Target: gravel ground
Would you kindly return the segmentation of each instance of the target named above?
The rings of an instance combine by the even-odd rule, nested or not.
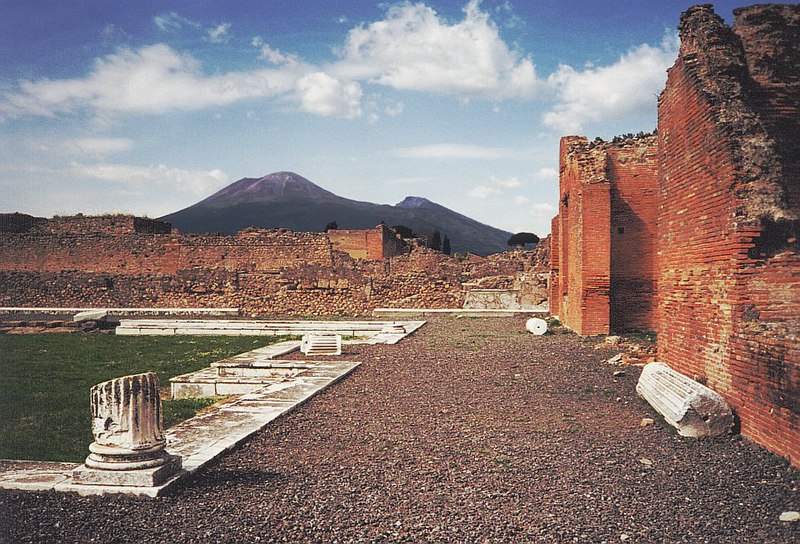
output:
[[[682,438],[658,420],[648,406],[634,396],[639,369],[627,366],[625,376],[613,377],[618,368],[605,362],[615,351],[595,348],[596,340],[561,333],[538,337],[523,333],[525,321],[519,318],[469,319],[440,318],[395,346],[349,346],[345,358],[365,362],[354,374],[257,435],[165,497],[152,500],[121,497],[85,498],[63,494],[0,492],[0,536],[4,542],[150,542],[348,542],[352,541],[475,542],[799,542],[800,523],[779,522],[781,512],[799,509],[800,473],[785,461],[737,436],[700,440]],[[643,416],[656,418],[655,425],[639,426]]]

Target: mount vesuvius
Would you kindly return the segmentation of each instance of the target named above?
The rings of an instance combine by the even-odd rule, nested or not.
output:
[[[231,184],[194,205],[160,218],[171,223],[183,232],[214,232],[233,234],[246,227],[285,228],[296,231],[321,232],[330,221],[335,221],[340,229],[370,229],[382,221],[389,225],[405,225],[416,232],[437,230],[450,237],[453,252],[470,252],[483,255],[508,250],[507,241],[511,233],[486,225],[423,198],[410,196],[394,206],[352,200],[335,195],[297,174],[290,172],[276,172],[260,178],[244,178]]]

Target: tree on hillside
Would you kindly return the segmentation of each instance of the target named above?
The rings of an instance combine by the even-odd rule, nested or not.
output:
[[[402,238],[414,238],[418,236],[412,231],[412,229],[404,225],[396,225],[392,227]]]
[[[439,231],[435,230],[433,234],[433,235],[430,247],[436,251],[440,251],[442,246],[441,247],[442,242],[441,235]]]
[[[450,255],[451,253],[451,244],[450,240],[446,234],[445,236],[442,245],[442,253],[445,254]]]
[[[513,235],[507,240],[507,245],[512,246],[519,246],[523,247],[527,244],[536,244],[541,240],[536,234],[527,232],[519,232]]]
[[[338,228],[337,222],[335,220],[330,222],[325,226],[325,232],[329,231],[330,230],[337,230]]]

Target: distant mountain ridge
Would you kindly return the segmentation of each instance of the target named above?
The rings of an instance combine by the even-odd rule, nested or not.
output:
[[[405,225],[416,232],[439,230],[442,236],[448,235],[454,252],[470,252],[482,255],[508,250],[507,241],[511,233],[486,225],[421,197],[409,196],[394,206],[351,200],[337,195],[292,172],[276,172],[260,178],[245,178],[234,182],[192,206],[159,218],[172,224],[183,232],[216,232],[234,234],[245,227],[284,228],[297,231],[322,232],[329,221],[335,221],[340,229],[370,229],[382,221],[389,225]]]

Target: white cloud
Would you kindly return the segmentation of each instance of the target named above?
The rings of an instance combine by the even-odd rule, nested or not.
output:
[[[167,14],[160,14],[153,17],[154,24],[163,32],[174,32],[186,27],[197,29],[203,26],[199,23],[191,20],[180,15],[175,12],[171,12]]]
[[[588,67],[581,72],[563,64],[547,78],[547,83],[557,91],[557,104],[544,115],[544,123],[567,134],[580,131],[585,123],[602,121],[612,118],[619,118],[638,113],[655,112],[657,96],[663,88],[666,80],[666,69],[673,63],[678,51],[677,36],[666,36],[659,47],[643,44],[627,52],[615,64],[601,67]]]
[[[361,115],[360,103],[362,94],[360,84],[353,82],[343,83],[323,72],[314,72],[306,75],[299,79],[296,86],[302,107],[305,111],[319,115],[347,118],[355,118]]]
[[[209,39],[212,43],[222,43],[226,42],[229,38],[228,33],[231,27],[231,23],[223,23],[209,29],[207,32]]]
[[[450,25],[431,8],[421,3],[416,4],[406,3],[389,8],[386,19],[353,28],[340,52],[341,60],[328,67],[330,72],[340,78],[364,81],[388,86],[393,88],[467,97],[506,98],[527,98],[533,95],[537,85],[534,66],[531,60],[512,50],[506,45],[488,14],[480,10],[479,0],[471,0],[464,9],[464,20]]]
[[[531,206],[531,216],[535,219],[541,220],[542,219],[551,219],[555,214],[556,207],[549,203],[536,203]]]
[[[529,198],[524,196],[518,195],[513,198],[513,202],[518,205],[524,205],[529,204],[530,200]]]
[[[474,187],[466,194],[471,197],[480,199],[484,199],[501,194],[502,192],[500,189],[494,186],[486,185],[479,185]]]
[[[96,60],[92,71],[85,78],[54,80],[24,81],[19,84],[20,92],[6,93],[0,105],[0,116],[17,117],[26,114],[53,116],[59,113],[71,113],[85,109],[100,113],[136,113],[155,114],[178,110],[194,110],[212,106],[220,106],[251,98],[279,96],[292,90],[297,80],[306,71],[301,67],[289,67],[282,69],[262,69],[249,72],[232,72],[209,76],[203,75],[199,61],[187,54],[180,54],[163,44],[156,44],[136,50],[124,49]]]
[[[296,55],[290,54],[286,54],[276,49],[271,48],[268,44],[264,44],[259,38],[253,40],[253,45],[260,48],[261,50],[259,58],[266,60],[272,64],[277,65],[292,65],[297,64],[301,61]]]
[[[521,183],[517,177],[511,177],[507,179],[501,179],[495,176],[490,176],[490,180],[496,185],[500,187],[507,188],[515,188],[521,186]]]
[[[443,143],[420,146],[397,148],[390,151],[391,155],[402,158],[429,159],[461,159],[492,160],[514,158],[518,157],[523,153],[518,150],[507,148],[483,147],[479,146],[456,144]]]
[[[198,195],[206,195],[212,190],[220,188],[230,182],[228,175],[217,169],[206,171],[171,168],[164,165],[148,166],[142,166],[113,163],[105,163],[85,164],[74,162],[70,164],[70,171],[77,176],[122,184],[131,189],[143,191],[160,187],[165,187],[182,192]]]
[[[110,154],[117,153],[133,149],[134,145],[134,141],[126,138],[79,138],[69,140],[64,143],[63,147],[65,151],[74,153],[75,152],[96,157],[101,157]]]
[[[474,198],[483,199],[503,194],[508,189],[519,188],[522,184],[517,177],[512,177],[503,179],[493,175],[489,177],[490,184],[479,185],[468,191],[467,195]]]
[[[542,167],[534,174],[534,178],[539,181],[554,181],[558,180],[559,174],[556,169],[547,167]]]

